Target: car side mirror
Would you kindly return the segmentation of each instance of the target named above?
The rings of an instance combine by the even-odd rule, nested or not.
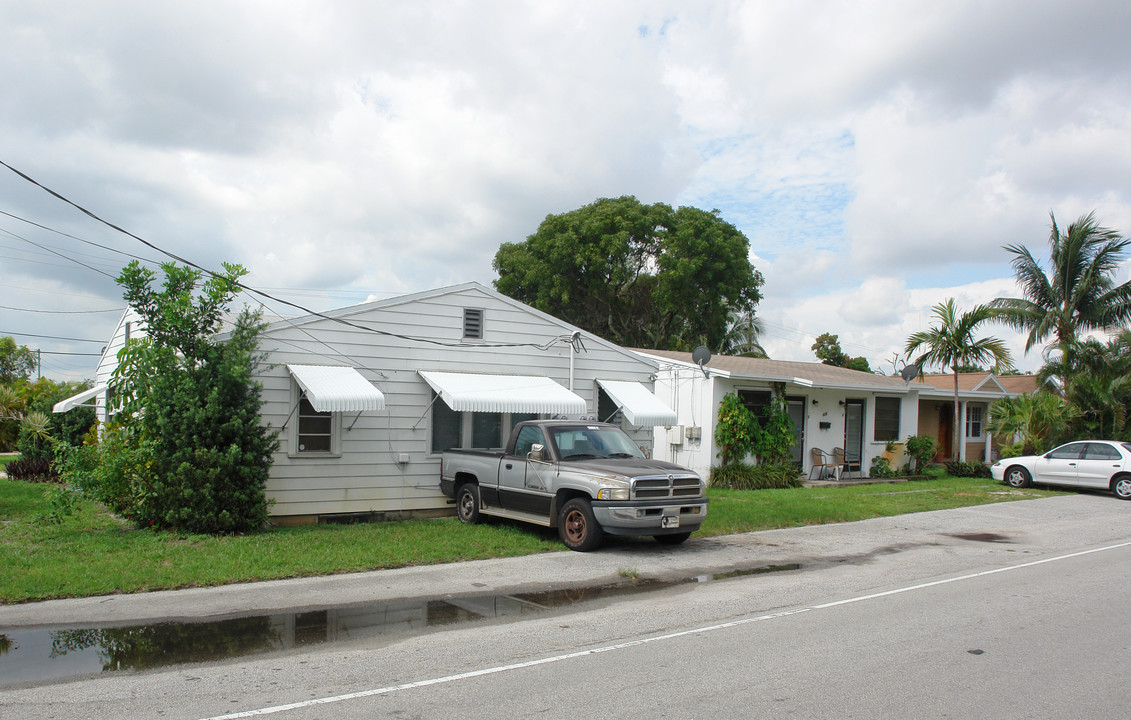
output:
[[[531,450],[527,455],[528,460],[539,462],[545,462],[545,445],[535,443],[531,446]]]

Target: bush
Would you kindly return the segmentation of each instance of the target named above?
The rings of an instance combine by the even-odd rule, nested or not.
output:
[[[896,472],[891,466],[887,458],[883,455],[877,455],[873,457],[869,471],[869,477],[876,478],[891,478],[896,476]]]
[[[716,487],[740,490],[752,490],[802,487],[803,482],[797,467],[791,463],[752,466],[744,463],[734,463],[711,468],[709,484]]]
[[[955,477],[987,478],[991,478],[992,474],[988,465],[978,462],[947,461],[946,466],[947,473]]]
[[[1003,446],[1000,451],[1000,457],[1004,459],[1009,458],[1019,457],[1027,454],[1022,443],[1019,442],[1011,445]]]
[[[908,454],[914,462],[915,470],[920,473],[924,472],[933,459],[937,449],[937,442],[933,437],[927,436],[909,436],[906,445],[906,450]]]
[[[48,458],[25,458],[21,458],[8,464],[6,471],[9,479],[27,482],[49,482],[53,483],[59,481],[59,475],[54,466],[53,460]]]

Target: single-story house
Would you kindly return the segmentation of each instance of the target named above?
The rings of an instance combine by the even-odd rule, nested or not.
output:
[[[266,488],[275,520],[295,523],[353,514],[441,514],[452,508],[439,489],[441,452],[451,447],[501,449],[514,424],[524,419],[555,416],[590,417],[619,423],[642,447],[651,447],[654,425],[674,425],[676,413],[651,394],[659,364],[474,282],[268,324],[259,348],[268,356],[255,378],[262,384],[262,422],[282,431]],[[58,404],[56,412],[91,401],[102,409],[117,353],[130,333],[144,332],[135,313],[127,310],[100,363],[95,388]]]
[[[963,419],[964,433],[959,449],[959,460],[991,462],[999,458],[999,449],[986,429],[989,406],[996,400],[1003,397],[1014,397],[1034,392],[1037,388],[1037,377],[1032,375],[998,375],[988,372],[958,373],[959,417]],[[954,374],[923,374],[919,380],[929,387],[920,392],[918,414],[919,434],[935,437],[939,447],[936,459],[940,460],[952,457],[954,438]]]
[[[835,448],[843,448],[850,460],[859,462],[865,476],[875,456],[884,454],[890,443],[902,443],[918,430],[919,393],[931,387],[915,382],[812,362],[797,362],[715,355],[702,369],[693,361],[691,353],[636,349],[641,356],[659,364],[655,385],[656,397],[674,409],[678,420],[672,426],[655,428],[655,457],[690,467],[705,477],[718,462],[718,450],[713,436],[720,403],[728,393],[737,393],[746,405],[754,409],[768,405],[774,383],[783,389],[796,434],[792,457],[806,475],[812,468],[812,448],[831,454]],[[902,452],[896,452],[895,463],[903,464]]]

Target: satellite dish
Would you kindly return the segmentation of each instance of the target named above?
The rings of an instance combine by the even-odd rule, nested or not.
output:
[[[709,379],[708,371],[704,367],[710,360],[712,356],[708,348],[704,346],[699,346],[692,352],[692,359],[700,368],[704,375],[704,377]]]
[[[900,376],[904,379],[905,383],[909,383],[917,377],[920,373],[920,367],[916,364],[909,365],[905,365],[903,369],[900,370]]]

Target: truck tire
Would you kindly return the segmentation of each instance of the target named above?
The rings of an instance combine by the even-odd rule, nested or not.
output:
[[[561,540],[571,550],[585,552],[593,550],[600,546],[604,538],[604,532],[597,522],[589,502],[583,498],[575,498],[566,502],[562,507],[558,516],[558,529]]]
[[[480,501],[478,487],[474,482],[466,482],[460,485],[456,493],[456,502],[457,516],[462,523],[469,524],[476,524],[480,522]]]

